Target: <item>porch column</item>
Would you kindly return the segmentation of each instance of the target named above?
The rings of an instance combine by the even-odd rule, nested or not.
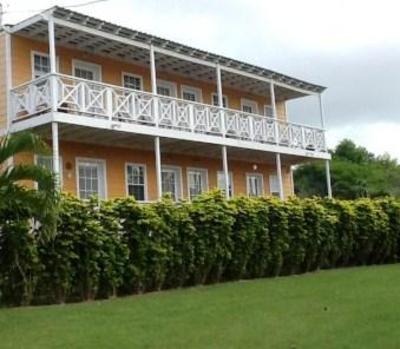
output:
[[[56,76],[54,75],[57,71],[56,64],[56,52],[55,37],[55,33],[54,18],[50,15],[48,18],[48,25],[49,47],[49,53],[50,69],[50,73],[52,74],[50,82],[51,90],[52,111],[55,112],[57,111],[58,92]]]
[[[270,95],[271,103],[273,118],[276,119],[277,119],[276,99],[275,98],[275,86],[273,81],[271,79],[270,86]],[[279,125],[277,121],[274,122],[275,140],[276,144],[279,145]]]
[[[59,140],[58,127],[58,123],[56,122],[52,122],[51,127],[52,125],[52,156],[53,168],[53,172],[56,178],[56,187],[58,191],[60,188],[60,176],[59,155]]]
[[[225,186],[225,195],[228,200],[230,198],[229,189],[229,170],[228,165],[227,148],[224,144],[224,146],[222,146],[222,153],[223,169],[225,181],[224,180]],[[216,68],[217,91],[218,101],[218,106],[223,109],[223,102],[222,81],[221,68],[219,63],[217,63]],[[221,124],[223,136],[225,136],[225,122],[224,113],[221,109],[220,113],[221,117]]]
[[[330,160],[326,159],[328,160],[325,160],[326,183],[327,187],[327,192],[328,198],[332,198],[331,176],[330,173]],[[325,115],[324,111],[322,94],[320,93],[318,96],[319,100],[320,118],[321,123],[321,127],[324,131],[324,138],[325,136],[325,131],[326,133],[325,126]]]
[[[225,195],[228,200],[230,198],[229,187],[229,176],[228,163],[227,152],[227,148],[224,144],[224,146],[222,146],[222,155],[223,165],[223,169],[225,180],[225,186],[224,191],[225,189]]]
[[[279,195],[280,199],[284,200],[283,183],[282,175],[281,160],[280,153],[277,153],[276,156],[276,161],[277,175],[279,187]]]
[[[156,136],[154,144],[155,148],[155,159],[156,177],[157,197],[158,200],[160,200],[162,196],[162,191],[161,172],[161,161],[160,142],[160,137]]]

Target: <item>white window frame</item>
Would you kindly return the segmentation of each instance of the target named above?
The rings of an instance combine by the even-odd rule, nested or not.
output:
[[[60,188],[64,187],[63,186],[63,163],[62,158],[63,157],[59,156],[59,180]],[[53,160],[53,156],[51,155],[41,155],[35,154],[34,157],[34,164],[37,165],[38,165],[38,158],[45,158]],[[38,186],[37,182],[35,182],[35,183],[35,187],[37,190]],[[52,166],[51,170],[52,174],[54,172],[53,168]]]
[[[219,106],[219,104],[214,104],[214,98],[216,98],[218,102],[218,94],[214,92],[215,93],[211,93],[211,104],[214,106]],[[229,108],[229,101],[228,96],[223,94],[223,99],[225,99],[225,107],[223,108]]]
[[[165,170],[170,171],[174,171],[178,174],[177,183],[176,193],[175,191],[176,201],[177,201],[183,198],[182,190],[183,188],[182,169],[180,166],[170,165],[162,165],[161,168],[161,173]],[[164,195],[164,192],[161,193]],[[162,177],[161,180],[162,182]]]
[[[196,100],[193,102],[202,103],[203,101],[202,89],[201,88],[187,85],[181,85],[181,99],[183,99],[184,92],[191,93],[192,93],[196,96]]]
[[[190,196],[190,185],[189,176],[190,172],[196,172],[201,173],[205,175],[204,180],[204,188],[202,188],[202,193],[207,192],[209,189],[208,173],[208,169],[204,168],[193,167],[189,167],[186,169],[186,173],[187,191],[187,195],[189,200],[193,200],[192,199]]]
[[[125,82],[124,77],[126,76],[136,78],[140,80],[140,91],[143,91],[143,76],[141,75],[131,73],[122,71],[124,72],[121,73],[121,86],[125,88],[126,88],[128,87],[125,87]],[[130,89],[132,89],[133,88],[128,88]]]
[[[230,184],[231,190],[230,197],[233,197],[234,195],[234,186],[233,173],[234,172],[230,171],[228,173]],[[223,188],[222,189],[219,185],[219,181],[218,176],[221,175],[224,177],[225,177],[225,174],[223,170],[219,170],[218,172],[217,170],[217,188],[221,190],[225,191],[225,187]]]
[[[49,65],[50,63],[50,58],[48,53],[39,51],[31,50],[31,73],[32,79],[35,79],[35,64],[34,59],[35,55],[37,55],[43,57],[47,57],[49,60]],[[57,55],[56,60],[56,72],[59,72],[59,58]],[[50,67],[49,67],[50,69],[52,68]]]
[[[276,117],[276,115],[273,115],[273,108],[271,104],[264,104],[264,116],[266,116],[272,118]],[[269,114],[267,114],[267,108],[270,108],[271,109],[271,113]]]
[[[272,196],[280,197],[279,179],[276,173],[274,174],[270,174],[269,177],[269,194]],[[278,187],[274,188],[273,188],[273,183]],[[274,180],[275,181],[277,182],[274,183]]]
[[[92,81],[102,82],[102,65],[95,63],[81,60],[77,59],[72,59],[72,75],[75,76],[75,68],[80,66],[82,69],[91,70],[97,70],[98,74],[98,80],[94,80]]]
[[[253,114],[258,114],[258,105],[257,101],[249,99],[243,98],[241,98],[241,111],[243,111],[243,107],[246,106],[248,106],[252,108],[254,110],[250,113]]]
[[[129,197],[129,192],[128,173],[128,166],[132,166],[143,167],[144,183],[144,200],[139,200],[135,198],[138,202],[144,202],[148,201],[148,190],[147,171],[147,166],[144,164],[127,162],[125,164],[125,178],[126,192],[126,196]]]
[[[107,176],[107,171],[106,160],[104,159],[95,158],[81,157],[76,157],[75,162],[76,189],[77,197],[81,198],[80,197],[79,178],[79,163],[82,162],[95,162],[103,165],[104,179],[103,177],[104,191],[104,198],[98,197],[101,199],[107,199],[108,197]]]
[[[177,84],[174,82],[165,80],[157,79],[157,87],[162,87],[170,89],[171,93],[170,97],[176,98],[177,96]],[[165,97],[167,97],[166,95]]]
[[[264,194],[264,177],[262,173],[252,172],[254,173],[246,173],[246,187],[247,195],[250,196],[249,178],[249,177],[256,176],[260,178],[261,178],[261,195],[259,196],[263,196]]]

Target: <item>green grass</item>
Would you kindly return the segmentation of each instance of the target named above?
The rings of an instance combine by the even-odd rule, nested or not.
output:
[[[400,348],[400,265],[357,268],[321,272],[299,276],[221,284],[213,286],[163,292],[104,301],[68,305],[9,309],[0,310],[0,348],[42,348],[158,348],[323,348]]]

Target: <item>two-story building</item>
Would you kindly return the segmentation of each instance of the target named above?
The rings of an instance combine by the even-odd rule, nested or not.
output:
[[[293,123],[288,120],[286,102],[292,99],[312,95],[320,106],[322,123],[323,115],[321,95],[325,88],[260,67],[221,56],[127,28],[63,8],[54,7],[14,25],[3,26],[0,36],[0,127],[2,134],[31,130],[40,134],[52,143],[52,156],[32,158],[28,156],[16,158],[14,162],[34,162],[50,168],[58,175],[61,189],[83,198],[96,194],[103,199],[131,195],[140,201],[156,200],[169,191],[175,199],[193,197],[212,188],[222,188],[228,197],[236,195],[275,195],[283,198],[293,194],[292,166],[310,160],[326,161],[327,175],[327,194],[331,196],[329,173],[329,154],[326,147],[324,124],[319,128]]]

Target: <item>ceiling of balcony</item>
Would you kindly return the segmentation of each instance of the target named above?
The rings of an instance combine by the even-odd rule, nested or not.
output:
[[[67,141],[109,147],[123,148],[142,151],[154,151],[154,137],[136,134],[132,134],[114,130],[103,130],[69,124],[59,124],[59,138],[60,142]],[[186,141],[182,140],[166,138],[161,138],[160,142],[162,155],[168,158],[168,154],[177,154],[199,158],[221,159],[221,146],[213,144]],[[228,161],[241,161],[253,164],[264,164],[275,165],[276,161],[275,153],[242,148],[228,147]],[[309,157],[304,157],[285,154],[281,154],[282,165],[293,165],[316,160]],[[51,125],[44,125],[34,130],[44,138],[51,139]]]
[[[179,44],[125,28],[121,27],[73,12],[63,13],[62,10],[69,11],[64,9],[56,8],[55,17],[71,20],[76,23],[79,17],[80,24],[125,38],[132,38],[133,32],[135,41],[150,43],[156,46],[195,58],[201,57],[202,60],[212,62],[222,62],[228,67],[233,67],[246,73],[260,74],[261,79],[256,79],[228,71],[222,70],[223,86],[259,95],[269,95],[269,82],[261,80],[267,78],[276,81],[283,82],[288,85],[293,85],[293,89],[276,84],[275,91],[277,101],[305,96],[307,94],[301,91],[320,92],[325,88],[261,68],[197,50]],[[56,25],[56,41],[57,45],[139,65],[149,68],[149,49],[126,44],[116,40],[111,40],[95,34],[61,25]],[[182,76],[186,78],[208,82],[215,83],[216,77],[215,68],[199,64],[170,55],[156,52],[156,61],[157,71]],[[48,42],[48,25],[46,20],[40,20],[29,24],[18,31],[18,35],[41,41]]]

